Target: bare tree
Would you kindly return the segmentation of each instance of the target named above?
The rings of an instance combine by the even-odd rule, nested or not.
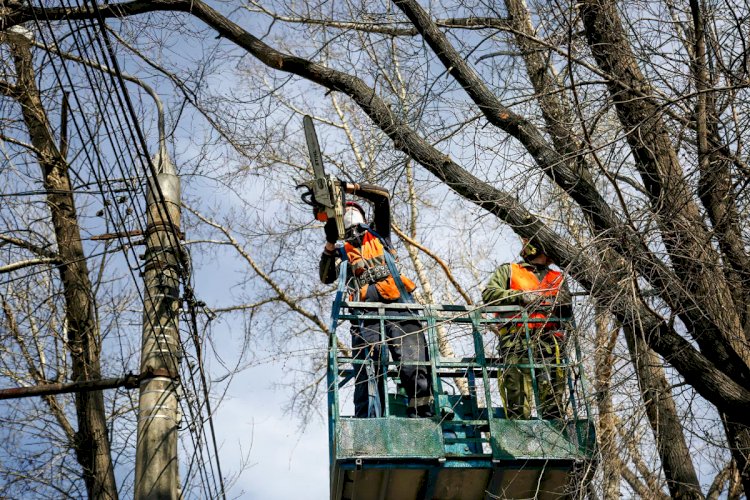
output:
[[[594,302],[624,329],[647,403],[647,412],[671,495],[701,496],[699,481],[683,448],[672,457],[663,439],[682,439],[680,414],[694,394],[713,406],[725,428],[725,448],[731,454],[746,492],[750,489],[750,433],[743,413],[750,404],[750,382],[747,175],[747,6],[729,1],[723,10],[708,2],[692,1],[684,11],[668,1],[622,4],[600,0],[524,4],[520,2],[436,5],[430,13],[416,0],[295,6],[252,3],[247,8],[258,23],[245,30],[240,13],[236,22],[200,0],[138,0],[90,8],[12,6],[1,18],[5,27],[43,16],[53,20],[120,18],[158,31],[160,21],[178,25],[186,32],[203,25],[237,47],[226,54],[244,64],[254,83],[267,81],[247,93],[237,90],[220,102],[214,94],[190,97],[239,164],[245,162],[245,172],[281,190],[292,186],[273,174],[305,175],[294,117],[315,107],[328,122],[331,140],[324,148],[343,176],[354,171],[349,165],[367,165],[364,177],[404,188],[397,168],[417,163],[423,188],[440,190],[444,204],[423,205],[446,219],[466,221],[463,232],[490,226],[488,212],[523,236],[535,236]],[[297,242],[307,255],[285,259],[287,246],[261,249],[275,276],[292,287],[316,249],[299,219],[293,220],[297,230],[272,241]],[[632,449],[633,461],[643,483],[625,466],[619,472],[635,491],[659,491],[659,480]],[[569,203],[585,238],[577,240],[549,203],[549,192]],[[280,236],[279,216],[254,234],[251,225],[244,232],[258,245]],[[691,388],[682,402],[670,403],[671,384]],[[324,308],[323,290],[300,299]],[[341,116],[361,122],[359,137]],[[244,171],[233,165],[225,171],[232,177]],[[730,459],[721,454],[717,475]],[[662,362],[675,370],[663,377]],[[347,137],[346,147],[336,148],[340,137]],[[290,200],[278,191],[272,201]],[[410,74],[398,86],[398,74]],[[591,242],[582,249],[576,241]]]
[[[101,377],[101,355],[100,334],[93,301],[94,293],[82,244],[82,240],[67,162],[57,145],[36,84],[32,53],[29,42],[22,33],[6,37],[14,63],[16,82],[3,82],[1,87],[4,95],[15,100],[20,109],[41,173],[57,247],[54,256],[57,261],[65,304],[66,349],[71,355],[70,378],[74,381],[96,380]],[[110,439],[106,420],[103,394],[98,391],[76,393],[77,431],[68,438],[80,465],[89,497],[118,498],[110,452]],[[61,418],[62,427],[69,432],[71,427]],[[11,314],[6,314],[11,325],[15,323]],[[45,250],[38,257],[48,257]],[[32,245],[26,245],[26,250],[33,250]],[[55,408],[53,401],[49,400],[50,407]],[[24,242],[13,242],[22,246]]]

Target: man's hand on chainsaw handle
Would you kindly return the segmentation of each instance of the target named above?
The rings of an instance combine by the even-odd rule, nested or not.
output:
[[[349,194],[353,194],[358,190],[360,189],[360,185],[356,183],[350,183],[342,179],[338,179],[339,182],[342,190],[347,193]]]

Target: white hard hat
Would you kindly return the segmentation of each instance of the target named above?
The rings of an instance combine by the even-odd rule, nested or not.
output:
[[[364,224],[364,218],[360,210],[354,206],[347,206],[344,215],[343,220],[345,229],[349,229],[359,224]]]

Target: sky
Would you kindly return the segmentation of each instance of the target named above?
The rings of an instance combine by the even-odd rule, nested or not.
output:
[[[236,472],[243,460],[249,458],[247,467],[229,491],[228,498],[240,498],[269,500],[308,499],[328,499],[328,442],[326,422],[315,417],[302,434],[298,431],[300,421],[292,415],[284,415],[281,409],[289,395],[268,386],[271,378],[283,376],[279,366],[268,365],[248,369],[236,378],[231,385],[227,400],[223,402],[214,419],[220,444],[222,470]]]
[[[274,358],[264,351],[262,336],[257,332],[249,332],[261,338],[252,340],[249,364],[229,380],[226,395],[214,408],[214,421],[222,471],[228,488],[227,498],[242,499],[285,500],[293,498],[316,500],[328,498],[328,442],[327,421],[315,414],[307,420],[304,432],[300,431],[302,421],[299,415],[285,413],[283,409],[291,397],[289,391],[275,385],[289,380],[283,362],[267,361]],[[195,253],[195,288],[200,300],[205,300],[209,307],[220,307],[243,302],[238,296],[244,290],[235,283],[246,269],[233,250],[226,246],[213,249],[210,255]],[[221,379],[227,371],[215,361],[219,358],[230,364],[237,362],[237,351],[247,328],[240,313],[220,315],[208,331],[211,343],[203,346],[208,356],[207,373],[214,380]],[[193,178],[186,186],[187,194],[210,193],[215,187],[211,182]],[[218,397],[226,384],[217,381],[211,393]],[[232,195],[222,198],[223,203],[232,205]],[[325,398],[320,399],[320,411],[325,412]],[[278,305],[278,310],[290,315],[286,306]],[[187,240],[198,236],[187,234]],[[312,288],[316,284],[301,284]],[[294,362],[292,358],[284,363]]]

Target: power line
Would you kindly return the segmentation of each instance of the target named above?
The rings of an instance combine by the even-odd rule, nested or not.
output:
[[[137,122],[135,119],[135,112],[126,89],[124,88],[124,84],[120,74],[119,83],[124,95],[128,110],[135,123],[131,124],[126,118],[127,126],[123,126],[119,114],[116,114],[116,118],[119,124],[121,130],[130,130],[131,134],[135,128],[135,135],[143,148],[145,153],[146,163],[146,168],[151,171],[152,178],[156,174],[155,169],[149,158],[145,144],[145,140],[142,133],[138,127]],[[108,117],[110,121],[112,117],[102,111],[99,97],[95,92],[94,99],[101,114],[105,117],[104,122],[108,137],[110,141],[117,135],[114,132],[114,127],[111,127],[111,122],[107,123]],[[101,153],[99,149],[96,145],[96,141],[92,141],[92,149],[98,161],[94,162],[91,157],[88,148],[84,147],[84,152],[87,158],[88,162],[92,167],[97,164],[102,166],[103,164]],[[84,128],[86,128],[86,134],[82,133],[81,128],[75,118],[74,123],[80,138],[87,134],[93,140],[95,136],[88,126],[87,122],[84,122]],[[102,89],[98,84],[98,79],[92,78],[87,70],[84,71],[92,89]],[[79,43],[78,36],[79,31],[70,24],[70,18],[68,22],[71,27],[71,33],[74,41],[78,46],[80,51],[81,47]],[[117,62],[112,50],[111,44],[107,44],[107,40],[105,38],[105,43],[112,59],[117,72],[119,72],[119,67],[117,66]],[[104,193],[103,185],[95,167],[90,171],[97,181],[96,183]],[[166,214],[169,218],[169,212],[165,209],[163,195],[157,187],[158,194],[157,198]],[[132,249],[133,243],[126,235],[127,242],[121,240],[120,243],[125,248],[131,247]],[[113,150],[123,152],[121,145],[120,143],[110,142]],[[198,438],[193,444],[199,454],[202,447],[197,444],[201,441],[200,435]],[[53,63],[53,67],[59,83],[62,87],[62,79],[59,73]],[[116,221],[106,203],[104,203],[105,208],[111,220]],[[120,169],[124,174],[124,170],[119,160],[120,155],[116,155],[118,158],[116,162],[116,167]],[[63,64],[63,70],[65,71],[67,79],[72,83],[72,79],[70,76],[64,63]],[[132,154],[129,148],[125,148],[125,152],[135,161],[131,162],[134,164],[138,163],[132,156]],[[48,18],[47,20],[47,24],[50,28],[51,33],[53,38],[55,38],[54,32]],[[214,437],[214,446],[216,459],[218,465],[218,451],[215,444],[215,434]],[[74,96],[80,107],[80,101],[79,97],[75,92],[75,87],[73,87],[74,91]],[[118,100],[122,107],[123,102],[119,93],[115,91]],[[125,220],[121,213],[116,209],[119,220]],[[207,385],[204,379],[201,384],[205,387],[205,393],[207,396]],[[212,414],[209,408],[209,421],[212,426]],[[90,28],[87,23],[83,23],[86,31]],[[133,275],[133,280],[135,285],[138,290],[137,281]],[[195,383],[191,373],[189,377],[194,386]],[[134,267],[129,265],[130,271],[132,276]],[[102,94],[111,96],[111,92],[103,92]],[[188,404],[188,410],[192,415],[192,408]],[[139,296],[141,297],[141,301],[143,304],[143,297],[139,290]],[[211,474],[214,481],[216,480],[216,474]],[[139,207],[138,203],[133,202],[134,207]],[[135,194],[131,191],[128,191],[131,197]],[[183,271],[183,279],[186,283],[187,281]],[[219,472],[219,480],[222,481],[221,474]],[[100,25],[104,22],[100,17]],[[208,486],[204,479],[204,487]],[[176,240],[179,241],[178,236],[175,235]],[[222,483],[222,492],[224,491],[223,482]],[[136,220],[143,221],[142,217]],[[42,6],[42,12],[46,12]],[[126,253],[126,260],[129,261]],[[201,469],[201,475],[203,475],[203,471]],[[193,324],[191,328],[196,327]],[[92,38],[96,39],[99,37],[94,37]],[[202,413],[200,409],[198,413]],[[38,19],[36,19],[37,23],[38,26]],[[173,224],[170,226],[174,228]],[[206,488],[210,490],[210,487]],[[106,33],[104,35],[106,38]]]
[[[118,61],[114,54],[113,47],[108,35],[106,23],[100,13],[97,5],[94,2],[93,6],[98,19],[102,36],[119,84],[123,94],[115,93],[122,106],[121,96],[125,98],[125,103],[142,149],[147,152],[144,135],[139,127],[135,111],[120,70]],[[172,230],[177,248],[181,248],[179,236],[176,232],[176,227],[167,206],[164,194],[159,183],[155,182],[151,185],[155,186],[158,194],[157,201]],[[208,388],[204,373],[202,373],[201,383],[206,398],[204,403],[209,410],[208,417],[213,438],[215,454],[222,494],[224,491],[223,480],[221,476],[214,431],[212,414],[208,397]],[[146,153],[146,166],[149,170],[152,178],[156,179],[158,172]],[[179,271],[183,279],[183,287],[188,290],[190,274],[180,267]],[[193,327],[193,338],[197,338],[197,325],[194,321],[188,324]],[[200,346],[196,343],[197,352],[201,369],[203,364],[200,360]],[[164,151],[160,151],[160,161],[168,161],[163,155]],[[191,372],[190,376],[191,384],[196,385]],[[216,481],[216,474],[211,474],[212,480]],[[193,295],[192,289],[189,289],[191,298]]]

